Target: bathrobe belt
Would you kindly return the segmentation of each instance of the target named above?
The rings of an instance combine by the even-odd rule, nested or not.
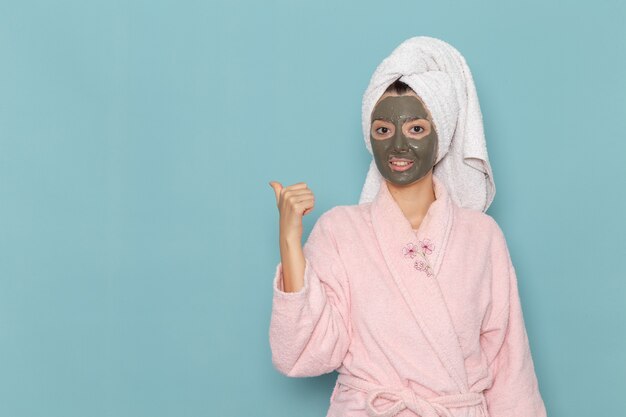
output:
[[[336,382],[367,393],[366,404],[366,411],[370,417],[393,417],[405,409],[409,409],[420,417],[453,417],[448,408],[455,407],[462,407],[482,405],[481,412],[485,417],[487,408],[485,396],[482,392],[471,392],[433,397],[426,399],[419,396],[413,391],[405,387],[400,389],[381,386],[348,374],[339,374]],[[383,410],[375,409],[374,400],[379,397],[393,401],[393,405]]]

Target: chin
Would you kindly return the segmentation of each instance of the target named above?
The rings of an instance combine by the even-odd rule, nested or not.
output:
[[[408,186],[413,185],[421,181],[425,180],[426,177],[427,179],[427,174],[424,174],[424,175],[416,179],[412,178],[409,178],[405,180],[399,181],[393,180],[389,178],[385,178],[385,180],[392,184],[396,186]]]

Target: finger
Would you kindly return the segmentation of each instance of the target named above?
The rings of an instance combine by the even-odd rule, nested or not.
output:
[[[286,190],[291,190],[304,189],[308,188],[306,183],[305,182],[301,182],[299,183],[293,184],[283,188]]]
[[[315,199],[311,197],[309,198],[303,198],[299,200],[291,202],[291,206],[295,209],[305,209],[313,205],[315,201]]]
[[[293,206],[294,205],[300,203],[304,201],[315,201],[315,197],[312,193],[308,193],[304,192],[306,193],[297,194],[295,195],[291,194],[284,196],[284,198],[287,202]]]
[[[276,200],[277,204],[279,203],[280,199],[280,195],[283,188],[281,183],[276,181],[272,181],[271,183],[270,181],[270,186],[271,186],[275,193]]]
[[[309,189],[301,189],[299,190],[288,190],[283,192],[283,199],[287,199],[298,196],[312,196],[313,192]]]
[[[313,210],[314,206],[314,199],[305,199],[293,205],[294,211],[303,215],[304,215]]]

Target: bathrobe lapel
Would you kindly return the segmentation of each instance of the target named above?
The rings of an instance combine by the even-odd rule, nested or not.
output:
[[[467,391],[467,377],[461,348],[446,304],[437,280],[438,273],[441,267],[453,222],[453,203],[444,184],[433,175],[433,182],[436,200],[432,203],[416,234],[388,189],[386,180],[382,180],[380,188],[371,206],[371,214],[374,231],[387,265],[402,295],[427,339],[461,393]]]

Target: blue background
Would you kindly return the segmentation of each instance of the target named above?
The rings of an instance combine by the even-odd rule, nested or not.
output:
[[[357,203],[370,159],[359,130],[361,97],[377,64],[402,41],[417,34],[438,37],[454,45],[467,59],[477,85],[497,191],[489,212],[504,230],[518,275],[523,308],[540,387],[550,416],[618,415],[626,405],[626,305],[626,233],[624,180],[626,176],[626,31],[623,24],[626,6],[618,1],[431,2],[297,1],[66,1],[0,1],[0,416],[324,416],[336,374],[294,380],[278,373],[271,364],[268,336],[274,268],[279,260],[278,215],[271,179],[287,185],[305,180],[316,196],[316,209],[305,217],[305,237],[320,214],[337,205]]]

